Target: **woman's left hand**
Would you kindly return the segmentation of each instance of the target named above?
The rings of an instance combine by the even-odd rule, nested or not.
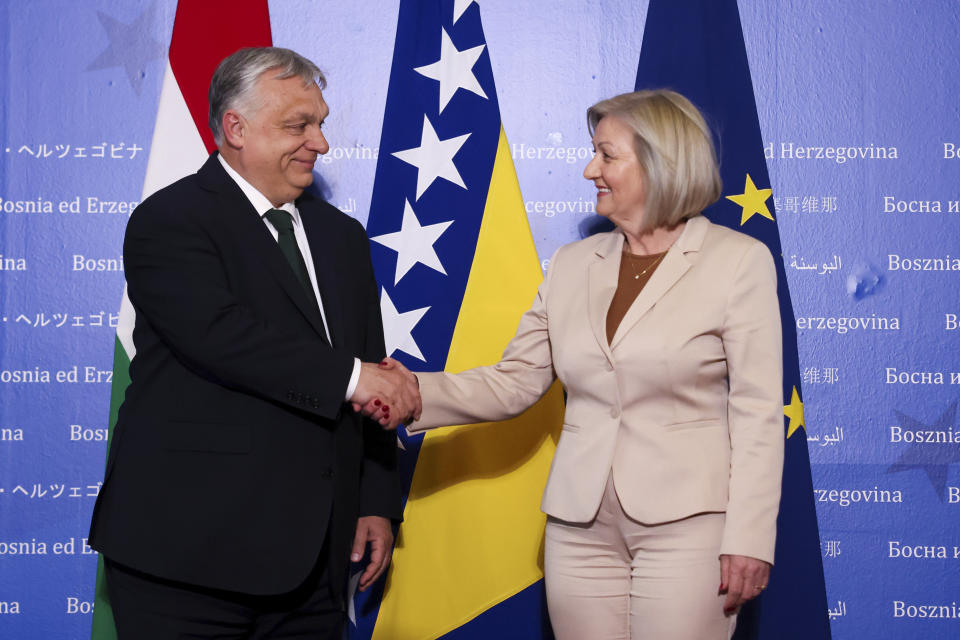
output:
[[[747,556],[725,554],[720,556],[721,570],[721,577],[720,594],[726,593],[727,597],[724,603],[724,613],[729,615],[735,612],[740,606],[761,593],[768,583],[771,565],[764,561]]]

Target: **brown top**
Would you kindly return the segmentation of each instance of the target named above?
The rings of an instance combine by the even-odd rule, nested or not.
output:
[[[625,249],[621,255],[618,286],[613,298],[606,317],[606,329],[607,339],[609,345],[627,311],[659,265],[666,253],[651,254],[642,256],[633,254]]]

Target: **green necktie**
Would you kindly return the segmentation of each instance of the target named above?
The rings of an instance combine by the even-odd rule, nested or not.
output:
[[[271,209],[264,215],[278,232],[278,237],[277,241],[280,249],[309,298],[318,309],[319,307],[302,254],[300,253],[294,232],[292,216],[289,212],[277,209]]]

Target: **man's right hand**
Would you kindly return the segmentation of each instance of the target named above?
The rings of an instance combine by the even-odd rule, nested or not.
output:
[[[354,409],[372,417],[384,427],[390,429],[395,429],[399,424],[420,418],[421,410],[421,401],[416,377],[404,367],[385,367],[371,363],[361,363],[361,371],[357,386],[350,400]]]

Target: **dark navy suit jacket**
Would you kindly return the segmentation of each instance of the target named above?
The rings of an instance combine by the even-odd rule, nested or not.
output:
[[[356,519],[360,514],[401,518],[395,435],[353,412],[343,400],[355,359],[377,362],[384,356],[381,316],[366,234],[360,223],[307,193],[296,201],[308,238],[333,346],[326,345],[322,319],[256,211],[213,154],[196,174],[154,193],[132,213],[125,236],[124,255],[128,293],[136,313],[131,381],[113,434],[104,483],[94,510],[89,544],[112,560],[160,577],[204,586],[255,594],[277,594],[295,589],[313,568],[328,535],[331,583],[344,585]]]

